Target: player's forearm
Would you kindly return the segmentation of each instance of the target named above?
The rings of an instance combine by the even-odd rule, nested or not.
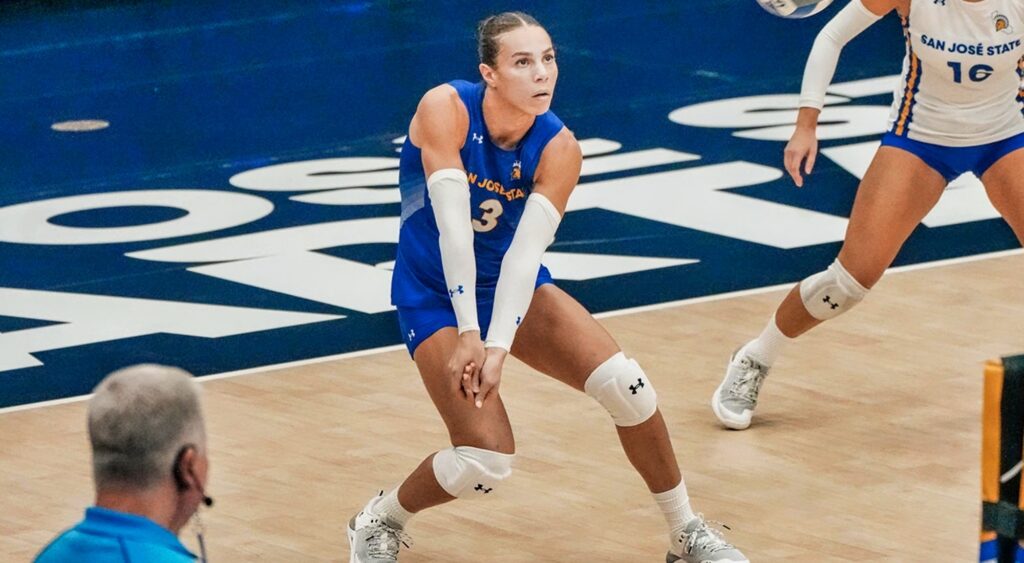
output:
[[[435,171],[427,181],[435,219],[438,227],[442,266],[449,295],[457,321],[459,334],[480,329],[477,313],[476,296],[476,268],[473,244],[474,235],[470,219],[470,201],[468,181],[464,171],[452,168]]]
[[[853,0],[840,11],[821,31],[816,38],[806,63],[799,102],[800,107],[815,108],[819,110],[823,108],[827,89],[833,78],[842,49],[851,40],[881,18],[866,8],[861,0]]]
[[[554,205],[543,195],[535,193],[529,197],[512,242],[503,259],[496,290],[492,319],[488,329],[486,347],[510,350],[517,329],[531,302],[543,253],[552,242],[561,217]]]
[[[798,113],[796,127],[798,130],[802,129],[812,131],[816,130],[819,116],[821,112],[819,109],[811,107],[801,107]]]

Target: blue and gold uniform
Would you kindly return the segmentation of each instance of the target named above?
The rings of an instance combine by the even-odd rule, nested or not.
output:
[[[474,249],[477,273],[476,288],[479,322],[484,339],[490,321],[494,295],[502,260],[511,243],[532,187],[537,165],[546,146],[565,126],[550,110],[538,117],[515,149],[505,150],[492,143],[483,116],[483,100],[486,84],[457,80],[449,83],[457,92],[468,113],[470,125],[460,154],[469,182],[471,219],[474,232]],[[407,138],[403,147],[400,160],[401,226],[397,256],[392,283],[392,303],[397,306],[403,338],[411,354],[422,341],[441,328],[457,325],[442,267],[438,230],[427,189],[420,149]],[[549,271],[541,265],[535,286],[553,282]]]
[[[904,149],[920,157],[949,181],[969,170],[980,176],[1000,158],[1024,145],[1024,3],[1019,0],[987,0],[979,2],[913,0],[903,22],[906,46],[901,83],[896,91],[889,119],[889,130],[881,144]]]

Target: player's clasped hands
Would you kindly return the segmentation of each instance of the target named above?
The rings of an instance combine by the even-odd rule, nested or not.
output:
[[[467,399],[473,399],[475,395],[473,388],[474,382],[478,380],[478,376],[485,359],[484,344],[480,337],[480,331],[473,330],[464,332],[459,335],[457,345],[450,358],[447,367],[449,375],[453,380],[460,380],[462,391]]]
[[[482,408],[486,398],[497,394],[504,361],[508,351],[500,348],[489,348],[485,349],[477,331],[470,331],[460,335],[457,347],[453,353],[448,365],[449,372],[453,378],[458,378],[463,396],[474,403],[477,408]]]
[[[486,349],[484,363],[473,386],[475,394],[474,403],[477,408],[482,408],[485,400],[489,397],[497,395],[504,362],[508,352],[502,348],[492,347]]]

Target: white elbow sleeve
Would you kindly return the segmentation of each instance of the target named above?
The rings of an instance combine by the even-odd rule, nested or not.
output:
[[[503,259],[496,288],[492,319],[488,328],[486,347],[497,347],[510,350],[515,333],[531,302],[543,253],[552,242],[561,218],[557,209],[545,196],[534,192],[528,198],[511,244]]]
[[[473,243],[474,235],[471,223],[469,187],[467,176],[463,170],[449,168],[436,171],[427,179],[427,187],[439,233],[439,243],[445,280],[458,325],[459,333],[480,329],[477,313],[476,292],[476,267]]]
[[[800,107],[823,108],[826,91],[833,77],[842,48],[850,41],[882,17],[873,13],[864,6],[861,0],[851,0],[819,33],[814,43],[805,67],[799,103]]]

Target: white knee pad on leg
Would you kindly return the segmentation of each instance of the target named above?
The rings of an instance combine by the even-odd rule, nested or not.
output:
[[[459,498],[474,498],[491,494],[498,484],[511,475],[514,454],[507,454],[466,446],[459,446],[439,451],[435,455],[432,462],[434,474],[441,487],[452,496]]]
[[[800,283],[800,296],[807,311],[815,318],[821,320],[827,320],[835,317],[849,310],[863,299],[867,294],[869,290],[865,288],[844,268],[837,258],[826,270],[807,278]]]
[[[586,381],[584,391],[606,408],[616,425],[626,427],[641,424],[652,416],[657,408],[657,395],[653,386],[637,362],[631,359],[627,359],[623,353],[619,352],[596,368]]]

